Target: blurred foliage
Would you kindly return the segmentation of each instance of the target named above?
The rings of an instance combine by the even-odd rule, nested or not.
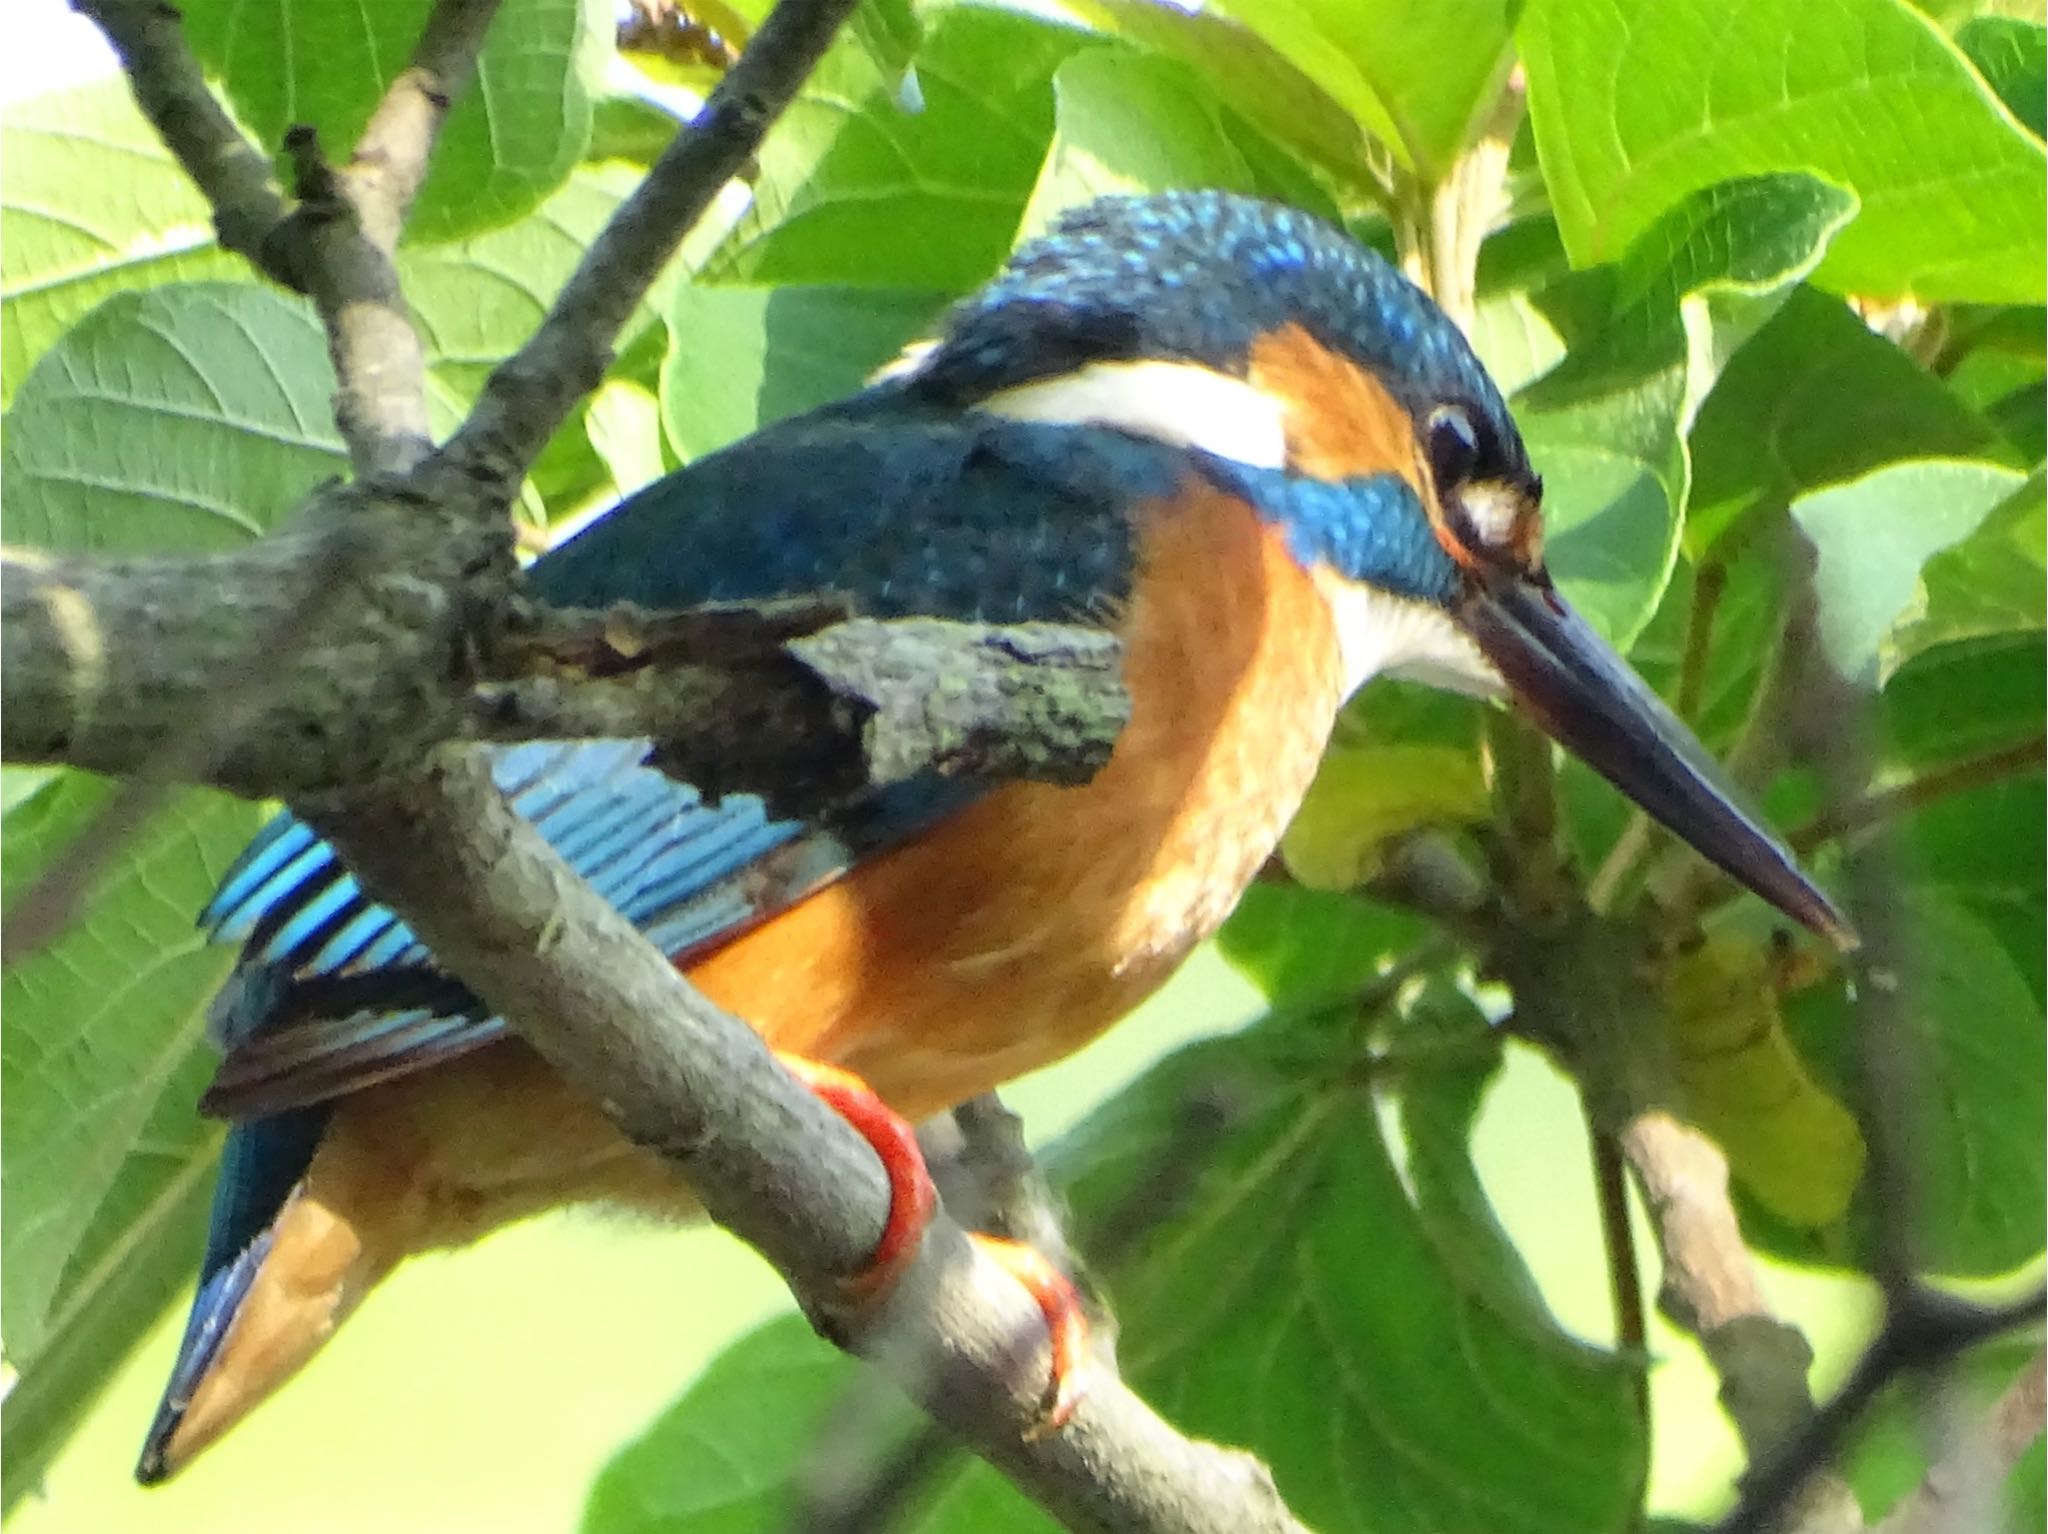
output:
[[[1870,694],[1882,736],[1872,784],[1902,845],[1925,1083],[1922,1259],[1939,1273],[1993,1274],[2039,1259],[2043,1245],[2043,809],[2038,763],[1972,777],[1966,764],[2038,738],[2043,724],[2043,26],[2036,7],[1791,0],[1477,0],[1431,6],[1320,0],[1183,8],[1140,0],[1005,5],[868,0],[733,199],[693,238],[623,334],[610,378],[534,467],[527,509],[561,521],[781,416],[851,390],[1062,208],[1105,192],[1216,184],[1291,201],[1407,249],[1506,88],[1527,89],[1503,217],[1480,253],[1475,343],[1512,396],[1548,492],[1550,560],[1561,585],[1789,824],[1816,812],[1812,779],[1755,737],[1751,701],[1771,680],[1806,559],[1824,654]],[[1050,1158],[1117,1314],[1129,1373],[1183,1427],[1258,1451],[1295,1507],[1322,1530],[1619,1530],[1636,1526],[1652,1432],[1635,1407],[1643,1358],[1568,1335],[1539,1298],[1470,1159],[1471,1130],[1502,1053],[1504,998],[1421,921],[1360,890],[1425,829],[1483,873],[1491,781],[1475,704],[1381,683],[1354,708],[1285,854],[1304,887],[1257,886],[1221,943],[1270,1004],[1263,1022],[1170,1055],[1066,1138]],[[204,207],[113,80],[28,100],[6,113],[0,294],[10,541],[123,554],[219,548],[259,534],[340,463],[324,343],[305,303],[259,285],[213,243]],[[209,1063],[198,1021],[227,956],[201,948],[188,922],[258,811],[196,792],[160,805],[61,940],[5,977],[5,1158],[6,1495],[28,1490],[107,1377],[189,1275],[217,1133],[189,1108]],[[1696,879],[1683,907],[1613,791],[1569,765],[1557,783],[1564,839],[1625,935],[1641,920],[1684,941],[1643,955],[1642,1026],[1669,1036],[1687,1111],[1728,1149],[1754,1242],[1799,1263],[1858,1270],[1876,1222],[1850,1055],[1856,1012],[1829,957]],[[716,61],[613,57],[610,8],[593,0],[507,0],[474,88],[456,109],[400,259],[445,427],[515,346],[674,126],[633,82],[710,86]],[[776,1529],[814,1466],[810,1423],[892,1444],[912,1426],[847,1364],[787,1319],[737,1343],[596,1481],[585,1529]],[[304,120],[338,153],[409,52],[427,0],[187,1],[186,27],[227,102],[266,147]],[[108,796],[79,774],[9,774],[4,807],[9,898],[51,863]],[[984,1467],[953,1464],[929,1482],[908,1526],[929,1531],[1045,1526]],[[1874,1515],[1917,1480],[1925,1460],[1891,1410],[1857,1446],[1850,1475]],[[691,9],[729,45],[743,47],[766,6],[739,0]],[[2013,1529],[2041,1524],[2039,1453],[2014,1483]],[[2022,1356],[1999,1348],[1970,1361],[1971,1392],[1995,1392]],[[1133,1222],[1146,1179],[1185,1161],[1174,1197]]]

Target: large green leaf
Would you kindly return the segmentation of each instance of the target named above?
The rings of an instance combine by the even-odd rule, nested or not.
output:
[[[7,415],[4,452],[9,538],[40,546],[113,554],[226,547],[258,533],[346,462],[331,416],[332,375],[321,330],[307,304],[252,285],[181,284],[113,297],[80,322],[31,370]]]
[[[853,283],[959,291],[984,279],[1009,249],[1053,128],[1051,76],[1068,54],[1089,41],[1084,33],[1001,12],[965,7],[939,12],[916,62],[917,99],[858,46],[836,46],[762,149],[752,205],[707,273],[718,280],[821,284]]]
[[[1957,31],[1955,41],[2015,117],[2039,137],[2044,131],[2044,120],[2048,118],[2048,29],[2039,22],[1999,16],[1981,16],[1970,19]]]
[[[1394,0],[1224,0],[1216,8],[1235,18],[1308,77],[1427,184],[1434,184],[1446,172],[1506,78],[1514,5],[1508,0],[1449,0],[1421,6]]]
[[[1868,330],[1845,305],[1820,293],[1802,288],[1732,357],[1700,411],[1690,436],[1695,476],[1686,537],[1688,550],[1703,554],[1738,527],[1751,509],[1778,510],[1801,492],[1856,477],[1882,465],[1908,458],[1970,455],[1990,442],[1989,426],[1896,347]]]
[[[1082,51],[1062,64],[1055,75],[1056,129],[1039,178],[1023,218],[1023,234],[1037,233],[1064,209],[1103,195],[1202,185],[1240,192],[1259,191],[1253,172],[1225,126],[1225,110],[1181,67],[1115,46]]]
[[[671,443],[684,458],[695,458],[730,443],[768,423],[847,395],[930,325],[946,304],[944,294],[876,288],[753,288],[678,283],[666,309],[671,342],[661,373],[662,416]]]
[[[107,80],[10,103],[0,115],[0,214],[4,214],[7,238],[0,242],[0,405],[9,402],[33,364],[72,323],[112,293],[165,281],[233,276],[243,269],[240,260],[215,245],[210,209],[139,112],[123,80]]]
[[[199,1260],[222,1129],[193,1112],[215,1060],[210,1049],[193,1049],[165,1086],[58,1277],[54,1298],[34,1352],[9,1357],[22,1374],[0,1408],[0,1493],[9,1507],[35,1483],[109,1378],[170,1302],[190,1284]],[[10,1276],[16,1254],[8,1249]]]
[[[1922,575],[1925,602],[1894,629],[1889,639],[1893,655],[1901,662],[1937,645],[1987,635],[2041,629],[2048,621],[2048,571],[2044,571],[2044,552],[2048,552],[2048,501],[2044,501],[2044,475],[2039,470],[1988,515],[1973,536],[1930,559]]]
[[[1290,1506],[1319,1530],[1401,1530],[1423,1527],[1593,1531],[1627,1527],[1637,1502],[1643,1454],[1629,1369],[1566,1338],[1518,1284],[1471,1270],[1474,1253],[1498,1254],[1498,1233],[1469,1200],[1470,1177],[1439,1110],[1410,1126],[1425,1132],[1427,1172],[1411,1195],[1397,1171],[1370,1093],[1357,1079],[1356,1033],[1319,1016],[1281,1017],[1245,1034],[1184,1049],[1090,1119],[1056,1154],[1079,1222],[1123,1208],[1180,1141],[1189,1102],[1213,1098],[1233,1105],[1232,1130],[1204,1151],[1193,1189],[1112,1276],[1125,1369],[1138,1387],[1185,1431],[1251,1447],[1268,1461]]]
[[[1611,270],[1565,278],[1530,299],[1572,348],[1561,364],[1517,395],[1517,416],[1546,485],[1547,549],[1553,571],[1595,625],[1625,649],[1649,622],[1674,571],[1691,471],[1683,434],[1727,359],[1784,299],[1799,277],[1814,266],[1854,206],[1847,193],[1809,176],[1783,175],[1751,178],[1697,190],[1656,221]]]
[[[581,166],[527,217],[460,241],[401,249],[398,269],[432,369],[460,399],[473,399],[492,369],[521,345],[545,315],[567,277],[640,177],[634,167],[616,163]],[[615,349],[623,351],[658,318],[659,288],[629,321]]]
[[[2044,1243],[2044,1204],[2048,1198],[2040,1147],[2047,1130],[2048,1063],[2038,998],[1994,935],[1954,901],[1928,888],[1908,886],[1896,891],[1900,930],[1909,944],[1909,993],[1901,1014],[1912,1035],[1917,1110],[1911,1122],[1891,1128],[1902,1137],[1916,1178],[1913,1249],[1916,1260],[1935,1272],[1988,1276],[2004,1273],[2040,1254]],[[1789,999],[1785,1021],[1802,1054],[1844,1099],[1854,1104],[1854,1057],[1862,1027],[1857,1009],[1839,985],[1811,987]],[[1758,1207],[1745,1210],[1744,1229],[1766,1247],[1805,1261],[1867,1261],[1880,1211],[1872,1204],[1881,1194],[1866,1177],[1851,1203],[1847,1236],[1790,1232]]]
[[[1855,191],[1863,210],[1829,252],[1815,279],[1835,291],[1949,301],[2040,302],[2044,280],[2044,158],[2042,146],[2013,120],[1945,36],[1898,0],[1758,0],[1735,7],[1707,0],[1530,0],[1517,31],[1528,76],[1530,109],[1553,208],[1575,264],[1614,258],[1688,192],[1732,177],[1769,171],[1813,172]]]
[[[5,1326],[9,1358],[29,1376],[43,1351],[93,1303],[97,1287],[136,1276],[106,1269],[108,1259],[156,1261],[155,1251],[135,1251],[138,1226],[160,1218],[159,1202],[178,1198],[182,1156],[141,1142],[168,1084],[186,1063],[200,1038],[203,1005],[225,973],[232,955],[204,944],[193,916],[260,819],[260,808],[199,791],[182,791],[151,819],[125,847],[122,862],[97,884],[79,919],[55,942],[7,971],[0,987],[10,1024],[0,1042],[0,1071],[9,1105],[4,1121]],[[112,789],[102,781],[74,773],[7,816],[7,883],[10,905],[102,808]],[[71,1345],[90,1346],[99,1340],[81,1334]],[[188,1098],[183,1117],[197,1124]]]
[[[474,78],[446,121],[407,230],[412,239],[447,239],[512,221],[538,204],[571,171],[588,142],[595,85],[609,51],[610,7],[593,0],[504,0],[492,23]],[[181,7],[186,35],[260,145],[276,150],[287,127],[305,123],[317,129],[329,156],[345,160],[390,82],[404,68],[432,7],[428,0],[381,0],[378,4],[347,6],[312,0],[251,4],[243,0],[189,0]]]
[[[1842,677],[1867,684],[1877,683],[1889,633],[1918,593],[1925,601],[1919,577],[1931,557],[1966,540],[2023,480],[2017,472],[1982,463],[1934,460],[1898,463],[1851,482],[1814,492],[1793,504],[1792,515],[1816,552],[1815,588],[1820,642],[1830,662]]]
[[[1069,0],[1064,9],[1102,31],[1185,63],[1207,84],[1217,100],[1240,112],[1270,137],[1347,186],[1371,187],[1368,147],[1357,120],[1341,107],[1310,77],[1247,27],[1229,17],[1151,0]]]

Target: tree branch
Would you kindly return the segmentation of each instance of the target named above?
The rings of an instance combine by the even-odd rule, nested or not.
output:
[[[164,0],[72,0],[73,7],[100,27],[119,58],[138,106],[212,207],[216,232],[222,246],[241,255],[261,272],[283,285],[300,289],[299,276],[272,239],[288,214],[268,157],[241,133],[209,90],[199,63],[184,39],[178,10]]]
[[[2026,1451],[2042,1438],[2044,1413],[2048,1411],[2048,1353],[2038,1351],[1980,1421],[1930,1467],[1924,1479],[1875,1526],[1875,1534],[1964,1534],[1994,1526],[1998,1492]]]
[[[544,321],[522,349],[495,370],[467,420],[443,451],[444,466],[455,475],[496,484],[505,498],[577,401],[597,387],[611,359],[611,343],[686,234],[724,186],[756,152],[767,130],[791,102],[858,0],[780,0],[688,130],[678,135],[587,251]]]
[[[404,768],[447,741],[650,737],[664,766],[709,793],[768,789],[786,812],[829,811],[859,792],[933,768],[947,775],[1078,783],[1103,765],[1128,714],[1116,640],[1107,631],[1042,624],[1003,627],[932,620],[845,621],[842,603],[816,600],[668,615],[538,609],[509,589],[500,606],[424,579],[447,549],[437,520],[337,487],[349,510],[329,521],[354,535],[280,535],[216,558],[106,563],[15,553],[0,561],[0,639],[10,659],[0,678],[0,743],[10,761],[62,763],[118,775],[201,782],[255,798],[332,793]],[[249,656],[274,657],[276,666],[252,671]]]

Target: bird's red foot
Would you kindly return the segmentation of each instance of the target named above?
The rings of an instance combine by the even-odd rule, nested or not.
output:
[[[804,1057],[777,1051],[778,1058],[804,1085],[849,1123],[877,1151],[889,1183],[891,1202],[883,1231],[865,1267],[844,1281],[851,1299],[869,1304],[887,1293],[911,1261],[938,1205],[937,1194],[912,1128],[852,1072]],[[1082,1305],[1073,1283],[1039,1251],[1024,1243],[970,1231],[969,1238],[1018,1281],[1037,1302],[1046,1323],[1051,1350],[1051,1380],[1042,1415],[1028,1436],[1039,1437],[1064,1428],[1086,1393],[1088,1368],[1088,1329]]]

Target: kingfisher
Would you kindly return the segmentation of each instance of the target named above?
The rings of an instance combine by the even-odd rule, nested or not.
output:
[[[1303,211],[1202,190],[1101,200],[1067,214],[947,316],[935,339],[853,397],[768,427],[647,487],[537,561],[529,581],[552,604],[667,609],[832,592],[869,617],[1092,624],[1117,636],[1131,713],[1104,768],[1083,786],[967,783],[931,775],[877,791],[828,823],[778,818],[754,795],[708,797],[656,769],[649,740],[545,741],[488,749],[495,784],[562,856],[718,1005],[743,1019],[877,1144],[896,1200],[870,1275],[886,1280],[929,1215],[929,1183],[903,1128],[1076,1050],[1148,996],[1231,911],[1303,799],[1342,706],[1369,677],[1388,673],[1511,702],[1714,864],[1793,919],[1840,939],[1842,919],[1776,838],[1735,800],[1697,740],[1558,594],[1544,565],[1540,482],[1505,403],[1455,324],[1382,258]],[[680,1218],[696,1209],[685,1183],[555,1075],[294,816],[284,812],[241,854],[201,916],[205,930],[243,950],[210,1015],[223,1060],[201,1107],[230,1120],[195,1302],[137,1473],[155,1483],[181,1467],[297,1371],[396,1263],[563,1203],[595,1201]],[[1060,1370],[1074,1367],[1074,1311],[1057,1276],[1017,1251],[999,1254],[1042,1302]]]

